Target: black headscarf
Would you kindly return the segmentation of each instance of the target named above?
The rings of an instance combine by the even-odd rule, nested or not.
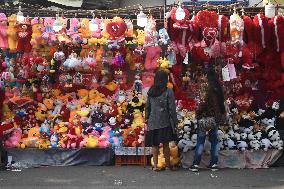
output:
[[[148,96],[153,97],[157,97],[161,95],[161,94],[167,90],[168,78],[168,74],[167,72],[163,70],[160,70],[156,72],[154,79],[154,85],[149,89]]]
[[[221,113],[225,113],[224,99],[224,95],[223,90],[220,84],[216,74],[214,70],[213,69],[209,69],[207,72],[207,76],[209,88],[210,89],[217,95],[218,104],[221,111]]]

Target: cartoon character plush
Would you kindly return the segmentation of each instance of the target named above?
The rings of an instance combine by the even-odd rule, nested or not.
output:
[[[42,33],[42,38],[49,44],[51,44],[56,41],[56,37],[53,29],[53,24],[55,20],[53,18],[49,17],[48,17],[44,19],[44,25],[45,27],[43,35]]]
[[[17,30],[15,25],[16,25],[17,20],[17,16],[14,14],[12,14],[8,19],[9,25],[7,30],[8,40],[8,45],[10,50],[13,51],[17,49],[17,33],[16,35]]]
[[[0,49],[1,47],[4,51],[7,47],[8,49],[8,44],[7,31],[8,27],[7,26],[7,20],[8,22],[6,15],[4,13],[0,13]]]
[[[144,30],[140,30],[138,29],[136,30],[137,34],[137,38],[136,36],[137,40],[137,42],[139,45],[143,45],[145,42],[145,34]]]
[[[42,37],[42,34],[44,29],[43,20],[37,17],[35,17],[35,18],[31,20],[32,30],[32,36],[31,43],[33,47],[33,48],[37,49],[41,47],[41,45],[44,45],[45,43]]]
[[[58,135],[55,133],[51,135],[50,140],[50,148],[58,148],[58,140],[59,142]]]
[[[30,21],[29,18],[25,18],[24,21],[19,24],[19,28],[17,32],[18,41],[17,50],[24,53],[29,53],[31,51],[32,47],[30,43],[32,35],[32,30],[30,25]]]

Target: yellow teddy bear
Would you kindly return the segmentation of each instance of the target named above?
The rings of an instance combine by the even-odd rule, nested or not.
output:
[[[8,44],[9,48],[11,51],[15,51],[17,48],[17,42],[18,44],[17,35],[17,29],[15,25],[16,25],[17,20],[17,16],[14,14],[12,14],[8,19],[9,25],[7,30],[8,40]]]
[[[39,49],[41,46],[45,44],[45,42],[42,37],[44,27],[43,22],[44,21],[40,18],[37,17],[33,18],[31,22],[32,26],[32,38],[30,43],[31,43],[33,48],[35,49]]]
[[[105,101],[105,95],[101,93],[95,89],[93,89],[89,91],[89,104],[93,104],[106,102]]]
[[[88,102],[88,98],[89,92],[87,89],[80,89],[77,91],[77,95],[79,99],[79,103],[82,105],[84,105]]]

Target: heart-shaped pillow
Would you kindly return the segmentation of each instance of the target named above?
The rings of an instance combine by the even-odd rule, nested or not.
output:
[[[111,37],[116,37],[114,38],[120,37],[126,32],[127,28],[127,26],[123,19],[118,17],[115,17],[111,22],[107,23],[106,27],[106,31],[108,32]]]

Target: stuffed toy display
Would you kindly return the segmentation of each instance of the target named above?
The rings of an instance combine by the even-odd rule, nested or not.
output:
[[[4,51],[7,47],[8,49],[8,45],[7,30],[8,29],[7,22],[8,20],[5,14],[4,13],[0,13],[0,49],[1,47]]]
[[[202,10],[190,17],[189,11],[180,4],[165,15],[167,22],[163,29],[160,24],[160,19],[155,20],[153,16],[147,16],[147,23],[144,29],[137,30],[129,18],[114,17],[110,19],[96,18],[73,18],[57,17],[63,28],[59,31],[52,30],[55,19],[50,17],[42,18],[35,17],[30,21],[28,17],[18,24],[16,15],[6,16],[0,12],[0,98],[1,116],[0,134],[3,138],[5,147],[14,148],[36,148],[40,149],[55,148],[71,149],[82,148],[94,148],[143,147],[145,143],[147,121],[145,117],[145,108],[148,90],[154,83],[155,71],[159,69],[165,70],[169,76],[167,87],[175,91],[178,121],[177,125],[178,145],[170,144],[171,165],[179,165],[179,148],[183,154],[195,150],[197,143],[197,123],[196,110],[204,88],[203,73],[208,69],[214,69],[226,96],[226,122],[218,128],[218,141],[220,150],[238,150],[242,152],[273,149],[283,150],[283,142],[277,129],[277,119],[280,115],[279,100],[283,95],[284,39],[283,35],[284,19],[280,14],[270,19],[260,13],[251,17],[235,12],[228,16],[218,14],[214,11]],[[158,167],[165,167],[164,155],[161,147]],[[204,151],[208,151],[208,139]]]
[[[24,21],[19,24],[19,28],[17,32],[18,40],[17,50],[23,53],[29,53],[31,51],[32,47],[30,43],[32,37],[32,33],[31,24],[29,18],[25,18]]]
[[[17,30],[16,28],[17,16],[14,14],[8,17],[8,19],[9,25],[7,30],[8,40],[8,46],[11,51],[12,51],[16,50],[17,46],[17,36],[16,32]]]

